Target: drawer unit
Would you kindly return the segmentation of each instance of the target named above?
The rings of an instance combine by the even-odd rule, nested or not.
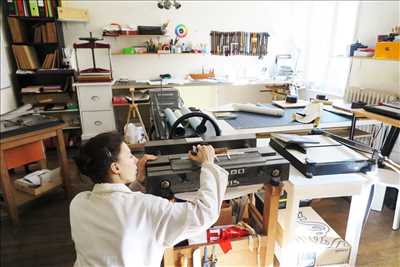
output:
[[[109,86],[83,86],[78,89],[79,106],[81,111],[104,110],[112,109],[112,92]]]
[[[114,115],[112,110],[108,111],[85,111],[81,113],[82,124],[83,134],[85,139],[92,137],[100,133],[111,131],[115,130],[115,126]]]
[[[100,133],[116,130],[114,112],[112,104],[112,82],[108,83],[77,83],[75,84],[77,91],[81,121],[82,129],[82,140],[88,139]]]

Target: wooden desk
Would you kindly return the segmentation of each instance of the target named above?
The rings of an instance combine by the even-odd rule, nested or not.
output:
[[[8,172],[5,161],[4,152],[9,149],[53,137],[56,137],[57,141],[57,151],[63,179],[64,188],[68,198],[72,197],[71,190],[71,186],[69,178],[67,155],[65,146],[63,133],[64,123],[60,123],[59,125],[22,134],[16,135],[11,137],[0,139],[0,152],[1,174],[0,183],[3,194],[11,219],[14,224],[19,224],[19,219],[17,207],[26,203],[40,196],[41,195],[35,196],[20,192],[15,189]]]

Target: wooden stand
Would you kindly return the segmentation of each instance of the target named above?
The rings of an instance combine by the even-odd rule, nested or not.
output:
[[[186,256],[189,267],[193,265],[193,253],[196,249],[200,249],[200,256],[203,257],[204,247],[207,247],[210,255],[214,245],[216,246],[217,266],[273,266],[274,256],[274,248],[277,236],[278,220],[278,212],[279,200],[282,189],[282,185],[274,186],[267,184],[265,186],[264,204],[265,202],[263,215],[261,215],[255,207],[253,203],[249,203],[249,214],[256,223],[262,227],[264,233],[260,237],[260,244],[256,236],[249,237],[232,240],[232,250],[225,254],[223,253],[218,244],[200,244],[182,247],[170,248],[166,249],[164,256],[164,266],[168,267],[177,266],[183,266],[181,262]],[[260,245],[260,250],[257,249]],[[258,250],[260,253],[258,257]]]
[[[40,197],[17,191],[14,187],[9,176],[4,155],[6,150],[27,144],[47,139],[48,138],[55,137],[57,141],[57,147],[58,157],[63,179],[63,183],[68,199],[72,196],[70,180],[69,179],[68,164],[62,128],[63,129],[66,124],[59,124],[61,125],[54,126],[44,129],[33,131],[23,134],[16,135],[8,138],[0,139],[0,152],[1,174],[0,182],[3,195],[6,204],[13,223],[18,225],[19,219],[17,207],[38,197]]]
[[[129,90],[131,94],[132,102],[129,106],[126,123],[127,124],[133,119],[137,117],[140,123],[140,124],[143,128],[146,141],[149,141],[149,137],[146,130],[145,126],[140,113],[139,110],[138,105],[134,103],[134,96],[135,88],[130,88]],[[131,149],[139,148],[143,148],[145,144],[141,143],[139,144],[128,144]]]

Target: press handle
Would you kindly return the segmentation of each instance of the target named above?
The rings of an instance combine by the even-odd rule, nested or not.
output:
[[[91,99],[91,100],[95,102],[99,100],[100,98],[101,97],[94,95],[96,96],[92,96]]]
[[[97,121],[94,122],[95,125],[98,126],[102,125],[102,122],[97,120]]]

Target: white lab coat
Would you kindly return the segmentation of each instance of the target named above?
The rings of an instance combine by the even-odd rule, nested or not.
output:
[[[70,207],[70,214],[71,230],[77,256],[74,267],[99,266],[103,267],[110,266],[155,266],[159,267],[166,247],[169,247],[191,236],[197,235],[210,227],[218,218],[222,201],[226,190],[228,173],[223,169],[215,164],[203,163],[200,178],[200,188],[197,199],[191,202],[179,203],[174,203],[162,198],[139,192],[132,192],[125,184],[96,184],[92,191],[86,191],[79,194],[72,200]]]

